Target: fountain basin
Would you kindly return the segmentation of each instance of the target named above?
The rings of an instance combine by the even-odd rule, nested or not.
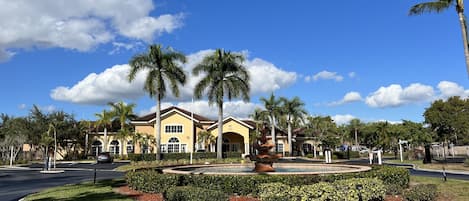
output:
[[[254,175],[258,174],[279,175],[301,175],[324,174],[332,174],[349,173],[367,171],[372,169],[366,166],[349,165],[333,164],[322,164],[300,163],[274,163],[275,172],[263,172],[261,173],[253,172],[254,164],[224,164],[202,165],[191,165],[174,167],[163,169],[163,173],[172,174],[194,174],[217,175]]]

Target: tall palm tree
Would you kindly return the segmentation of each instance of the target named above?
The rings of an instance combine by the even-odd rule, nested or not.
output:
[[[422,14],[426,12],[434,12],[439,13],[450,8],[450,7],[454,6],[458,15],[462,33],[464,50],[466,62],[466,68],[469,77],[469,51],[467,29],[466,19],[464,13],[464,4],[463,0],[434,0],[434,1],[422,3],[412,6],[409,12],[409,15],[418,15]]]
[[[157,103],[155,127],[156,155],[157,160],[161,159],[160,153],[161,133],[161,101],[166,95],[168,83],[169,84],[172,94],[177,97],[179,96],[179,86],[186,84],[186,75],[180,64],[186,62],[186,58],[185,55],[179,52],[175,51],[170,47],[164,49],[159,45],[151,45],[148,52],[136,55],[130,60],[129,64],[131,67],[128,77],[129,82],[135,80],[137,73],[141,71],[148,70],[144,84],[144,90],[149,93],[150,97],[155,98]]]
[[[96,128],[99,129],[99,126],[103,126],[104,130],[104,151],[106,152],[108,151],[107,146],[108,148],[107,129],[108,125],[111,125],[112,121],[112,116],[109,111],[104,110],[100,113],[96,113],[95,116],[97,119],[95,123]]]
[[[358,134],[359,128],[360,130],[363,125],[363,124],[360,120],[360,119],[355,118],[351,120],[350,119],[349,125],[353,131],[354,132],[355,146],[357,146],[357,149],[359,145],[358,140]]]
[[[279,99],[283,102],[282,108],[283,112],[286,116],[287,124],[288,136],[288,140],[290,155],[293,154],[292,137],[292,125],[294,122],[294,120],[298,120],[303,119],[303,118],[307,113],[304,107],[305,104],[301,101],[299,97],[294,97],[293,99],[289,100],[286,98],[282,97]]]
[[[230,101],[233,98],[240,97],[245,101],[249,101],[249,96],[250,88],[249,83],[250,77],[245,66],[242,65],[244,58],[241,54],[227,52],[221,49],[217,49],[214,53],[205,57],[202,62],[193,69],[194,76],[204,73],[205,75],[194,88],[194,96],[198,99],[202,98],[202,93],[208,88],[206,92],[208,96],[209,104],[217,103],[218,109],[218,127],[217,150],[217,158],[222,159],[222,137],[223,131],[222,126],[223,122],[223,105],[225,94]]]
[[[271,129],[272,143],[274,144],[275,150],[273,151],[277,152],[276,141],[275,127],[276,121],[276,116],[279,116],[280,114],[280,107],[281,101],[280,99],[276,99],[273,93],[272,93],[270,97],[267,99],[263,97],[260,98],[260,101],[263,103],[266,110],[265,110],[269,117],[269,120],[271,124]]]
[[[131,132],[126,126],[129,121],[138,117],[134,114],[133,110],[136,105],[132,103],[133,104],[127,104],[122,101],[119,102],[113,103],[109,103],[107,104],[111,106],[111,114],[113,118],[119,120],[120,125],[120,129],[116,137],[121,141],[120,151],[119,153],[123,154],[122,150],[125,145],[126,145],[126,141],[131,134]]]

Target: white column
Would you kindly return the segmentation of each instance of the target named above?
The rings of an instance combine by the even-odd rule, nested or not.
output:
[[[372,164],[373,158],[373,154],[370,149],[369,154],[369,164]]]
[[[249,143],[245,143],[245,155],[249,155],[250,154]]]
[[[399,143],[400,155],[400,161],[403,162],[403,150],[402,145],[403,144]]]
[[[314,158],[318,157],[316,155],[316,147],[317,146],[313,145],[313,152]]]

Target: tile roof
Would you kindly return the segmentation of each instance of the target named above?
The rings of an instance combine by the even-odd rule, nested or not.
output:
[[[172,111],[173,109],[178,111],[188,116],[191,116],[191,112],[178,107],[172,106],[161,110],[161,115],[163,115],[168,112]],[[154,112],[138,118],[133,121],[149,121],[155,118],[156,114],[156,112]],[[214,121],[210,119],[200,115],[193,113],[193,118],[199,121]]]

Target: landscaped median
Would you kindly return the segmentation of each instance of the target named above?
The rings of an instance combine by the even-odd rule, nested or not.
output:
[[[405,169],[392,167],[378,166],[367,172],[324,175],[255,175],[251,176],[207,175],[188,175],[162,174],[156,171],[150,170],[130,172],[126,175],[127,184],[132,188],[139,191],[151,193],[161,193],[168,201],[181,199],[173,197],[174,192],[181,192],[183,188],[187,196],[196,194],[201,191],[205,192],[210,199],[204,199],[198,196],[196,200],[226,200],[228,196],[237,195],[255,197],[265,200],[306,200],[310,199],[331,200],[348,200],[361,197],[365,200],[377,200],[384,199],[386,192],[391,193],[400,193],[408,187],[409,179],[409,172]],[[186,197],[182,200],[193,200]]]

